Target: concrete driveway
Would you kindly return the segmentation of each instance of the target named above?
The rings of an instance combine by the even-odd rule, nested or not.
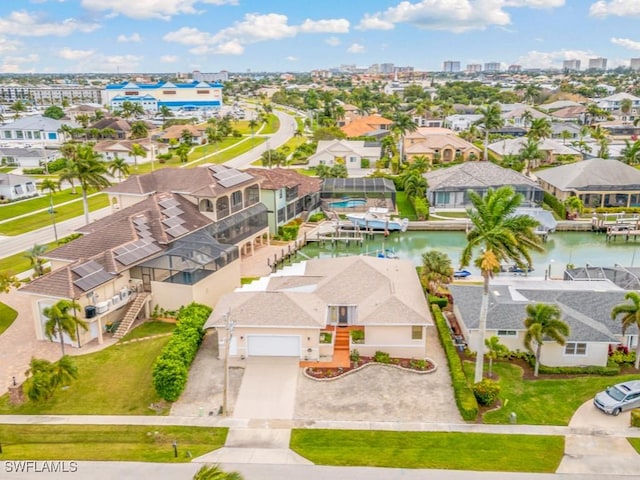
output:
[[[246,365],[240,388],[233,413],[233,418],[266,419],[293,419],[296,396],[296,389],[299,371],[299,359],[291,357],[249,357],[246,361]]]

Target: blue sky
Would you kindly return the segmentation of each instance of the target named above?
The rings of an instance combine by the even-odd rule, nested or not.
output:
[[[343,0],[1,0],[0,5],[0,73],[178,72],[257,71],[307,71],[354,64],[362,68],[377,63],[392,63],[398,66],[412,66],[418,70],[441,70],[444,60],[459,60],[463,69],[469,63],[497,62],[533,67],[561,67],[563,59],[581,59],[584,66],[589,58],[600,56],[608,58],[608,67],[627,65],[630,57],[640,57],[640,0]]]

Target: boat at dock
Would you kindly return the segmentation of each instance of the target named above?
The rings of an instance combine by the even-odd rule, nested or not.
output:
[[[352,222],[354,226],[367,230],[398,231],[405,232],[409,224],[409,220],[407,219],[391,218],[388,208],[372,207],[367,212],[361,213],[350,213],[346,215],[346,218]]]

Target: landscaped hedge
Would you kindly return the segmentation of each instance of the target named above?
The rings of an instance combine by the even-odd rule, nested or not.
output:
[[[620,373],[620,366],[612,362],[611,361],[607,366],[601,367],[603,366],[560,366],[554,367],[541,364],[539,366],[539,373],[544,374],[578,375],[591,375],[614,376]],[[526,358],[531,367],[535,369],[535,357],[531,355]]]
[[[432,304],[431,306],[433,315],[446,356],[451,374],[455,397],[457,405],[463,419],[469,421],[473,421],[477,418],[478,412],[478,403],[474,393],[464,373],[462,363],[454,345],[451,337],[447,323],[439,307]]]
[[[631,420],[630,422],[632,427],[640,427],[640,409],[633,409],[631,412]]]
[[[554,196],[548,193],[549,192],[544,192],[543,201],[545,203],[562,219],[566,219],[566,209],[563,203]]]
[[[177,326],[171,338],[157,358],[153,368],[153,384],[159,396],[165,400],[173,402],[178,399],[186,386],[189,368],[196,355],[204,334],[203,327],[211,312],[211,308],[201,304],[193,303],[186,307],[181,307],[177,316]]]
[[[411,199],[418,220],[428,220],[429,216],[429,204],[426,198],[418,197],[411,197],[410,201]]]
[[[445,308],[448,304],[448,300],[447,298],[429,294],[428,297],[429,304],[433,304],[437,305],[440,309]]]

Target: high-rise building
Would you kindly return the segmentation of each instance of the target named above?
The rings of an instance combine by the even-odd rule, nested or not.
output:
[[[459,61],[444,61],[443,66],[443,71],[451,73],[452,72],[459,72],[461,68],[461,65]]]
[[[581,66],[581,61],[576,59],[570,59],[572,60],[567,60],[563,61],[563,70],[568,71],[579,71]]]
[[[631,58],[630,61],[630,67],[631,69],[636,71],[640,70],[640,58]]]
[[[395,67],[393,63],[383,63],[381,64],[380,65],[380,73],[383,74],[390,74],[394,73],[395,69]]]
[[[508,72],[511,73],[520,73],[522,70],[522,66],[517,64],[513,64],[508,66]]]
[[[606,70],[607,68],[607,59],[602,57],[599,57],[595,58],[589,59],[589,64],[588,68],[591,70]]]
[[[482,71],[489,73],[493,73],[500,72],[501,68],[501,64],[498,62],[489,62],[484,64],[484,70]]]
[[[469,73],[480,73],[482,70],[482,65],[480,64],[468,64],[466,68],[466,71]]]
[[[224,70],[216,73],[205,73],[195,70],[192,73],[193,80],[201,82],[216,82],[220,83],[228,81],[228,72]]]

